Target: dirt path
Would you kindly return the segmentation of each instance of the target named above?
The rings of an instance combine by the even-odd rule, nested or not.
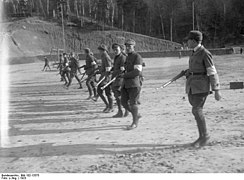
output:
[[[10,147],[0,149],[0,172],[52,172],[76,172],[80,173],[85,172],[188,172],[244,172],[244,90],[229,90],[229,81],[244,81],[244,58],[237,55],[215,56],[215,62],[220,75],[223,98],[222,102],[215,102],[213,95],[209,96],[205,108],[208,129],[211,135],[211,141],[209,145],[200,149],[195,149],[187,146],[197,138],[197,131],[196,124],[191,114],[191,109],[184,91],[184,77],[165,89],[155,90],[163,83],[187,67],[188,59],[163,58],[145,59],[146,67],[144,71],[145,79],[141,97],[140,112],[143,116],[137,129],[128,132],[123,128],[131,122],[131,116],[119,119],[110,117],[115,113],[107,114],[100,113],[105,108],[100,99],[97,103],[85,100],[88,95],[85,85],[83,90],[76,89],[80,86],[75,81],[69,90],[64,89],[55,71],[49,72],[41,72],[44,63],[12,65],[10,71],[11,75],[10,122]]]

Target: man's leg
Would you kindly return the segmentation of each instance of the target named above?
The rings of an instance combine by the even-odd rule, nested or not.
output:
[[[69,76],[69,73],[67,72],[66,74],[69,80],[69,82],[67,86],[68,87],[71,85],[74,75],[71,71]]]
[[[124,108],[128,111],[131,112],[131,110],[129,104],[128,105],[129,99],[129,94],[126,88],[124,87],[122,87],[121,90],[121,103]]]
[[[95,77],[93,76],[91,80],[91,83],[90,83],[93,91],[94,97],[97,97],[97,90],[95,86]]]
[[[112,117],[118,118],[116,117],[123,117],[123,115],[121,103],[121,97],[120,86],[112,86],[113,91],[115,99],[116,99],[117,107],[118,105],[118,110],[117,114]]]
[[[111,85],[107,86],[105,89],[105,93],[107,97],[109,105],[109,108],[104,112],[108,113],[113,112],[113,101],[112,94]]]
[[[104,110],[102,111],[105,112],[109,107],[109,105],[104,95],[103,94],[103,90],[101,90],[101,86],[102,88],[101,84],[100,84],[97,89],[97,92],[99,96],[100,96],[102,100],[105,104],[106,106]]]
[[[207,132],[206,123],[205,118],[203,114],[203,107],[206,101],[208,94],[208,93],[195,94],[191,94],[191,91],[188,95],[188,97],[189,101],[192,106],[192,113],[194,116],[197,123],[198,130],[199,134],[199,138],[193,143],[194,146],[205,145],[207,141],[209,138],[209,136]]]
[[[76,81],[77,80],[80,86],[79,89],[80,89],[84,88],[82,87],[82,83],[81,83],[79,78],[78,77],[77,73],[73,73],[75,74]]]
[[[92,89],[91,80],[92,82],[91,78],[88,78],[86,82],[86,85],[88,89],[89,95],[90,96],[86,99],[88,100],[92,98]]]
[[[129,93],[129,100],[131,111],[133,118],[133,122],[131,126],[132,128],[136,128],[138,126],[138,122],[141,117],[141,116],[138,112],[138,100],[140,96],[141,87],[136,87],[134,88],[130,88],[128,89]]]

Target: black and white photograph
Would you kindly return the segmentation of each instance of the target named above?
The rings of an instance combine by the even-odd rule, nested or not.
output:
[[[68,175],[94,175],[111,174],[143,175],[212,174],[237,174],[243,177],[244,167],[244,0],[0,0],[0,180],[22,180],[30,178],[37,179],[46,174],[60,174],[57,178]]]

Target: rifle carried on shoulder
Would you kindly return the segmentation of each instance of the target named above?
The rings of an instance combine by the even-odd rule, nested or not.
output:
[[[182,77],[186,75],[187,71],[188,70],[182,70],[179,74],[174,77],[162,85],[160,88],[165,88],[166,87],[175,81]]]

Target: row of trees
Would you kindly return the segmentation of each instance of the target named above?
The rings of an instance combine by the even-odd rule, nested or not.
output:
[[[65,19],[74,16],[78,18],[82,17],[86,17],[108,25],[117,27],[124,30],[147,35],[161,38],[182,43],[183,38],[184,38],[189,30],[196,29],[205,33],[205,41],[209,46],[216,47],[223,46],[227,43],[237,43],[243,39],[242,34],[244,34],[244,0],[28,0],[28,5],[31,13],[48,18],[58,18],[60,13],[60,1],[65,1],[64,9]],[[6,0],[8,14],[18,13],[21,9],[18,5],[22,0]]]

